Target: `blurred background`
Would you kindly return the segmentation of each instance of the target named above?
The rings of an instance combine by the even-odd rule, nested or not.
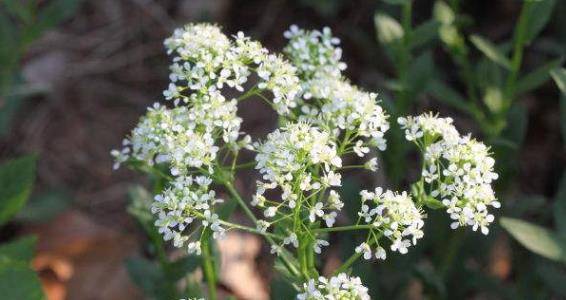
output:
[[[501,176],[496,189],[503,206],[488,238],[470,230],[451,231],[445,213],[431,213],[423,242],[406,256],[391,255],[386,262],[357,264],[354,269],[378,299],[566,299],[566,181],[564,177],[566,129],[565,75],[562,58],[566,53],[566,1],[466,0],[435,1],[317,0],[183,0],[0,0],[0,213],[0,258],[15,252],[24,265],[6,264],[0,259],[0,294],[15,285],[29,285],[29,289],[41,287],[48,299],[160,299],[159,272],[152,263],[155,251],[136,214],[136,198],[150,197],[140,186],[148,186],[148,179],[125,169],[113,172],[110,150],[120,146],[122,138],[133,128],[147,106],[161,99],[168,82],[168,60],[162,42],[175,28],[189,22],[215,22],[229,35],[241,31],[262,42],[269,50],[278,51],[287,43],[282,34],[292,23],[311,30],[329,26],[335,36],[340,37],[350,81],[378,94],[392,116],[432,111],[453,117],[461,132],[470,132],[493,148]],[[218,245],[222,258],[222,291],[239,299],[292,299],[286,286],[272,272],[269,248],[253,236],[235,233]],[[349,173],[342,196],[355,202],[359,188],[377,184],[405,189],[418,174],[419,158],[401,141],[403,137],[395,127],[388,138],[390,148],[377,177]],[[275,117],[265,106],[250,104],[240,109],[245,131],[263,135],[275,126]],[[333,245],[323,257],[326,264],[322,270],[330,270],[357,245],[356,235],[332,236]],[[0,299],[41,299],[41,292],[0,295]],[[241,181],[239,187],[250,188],[249,179]],[[171,258],[181,254],[166,250]],[[343,220],[356,212],[346,211]]]

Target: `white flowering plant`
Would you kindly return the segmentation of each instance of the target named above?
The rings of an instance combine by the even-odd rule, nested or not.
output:
[[[271,53],[259,43],[239,32],[231,37],[224,35],[218,26],[207,24],[189,24],[173,33],[164,43],[172,59],[169,87],[163,93],[166,103],[152,105],[123,143],[123,149],[112,151],[117,167],[124,164],[160,177],[167,183],[155,196],[150,209],[155,218],[155,225],[165,241],[191,254],[202,255],[202,266],[208,285],[209,299],[216,299],[216,275],[211,248],[212,241],[223,238],[229,230],[243,230],[265,238],[285,275],[297,290],[297,299],[371,299],[359,278],[348,275],[351,266],[358,258],[383,260],[395,252],[405,255],[423,236],[427,209],[445,209],[452,221],[452,229],[466,225],[487,235],[494,217],[490,209],[501,207],[490,185],[498,176],[493,170],[494,162],[488,147],[467,135],[461,135],[448,118],[441,118],[431,113],[400,118],[396,121],[405,132],[406,140],[415,144],[422,155],[422,176],[406,191],[392,191],[380,187],[359,192],[359,203],[347,203],[358,208],[356,221],[340,217],[345,204],[341,199],[342,174],[345,170],[376,171],[378,161],[375,153],[387,150],[386,135],[392,120],[380,105],[377,95],[355,86],[345,78],[339,39],[332,36],[330,29],[308,31],[292,26],[283,34],[289,41],[282,55]],[[254,138],[241,131],[242,118],[238,117],[238,103],[255,98],[266,103],[279,115],[279,126],[266,136]],[[330,246],[329,234],[359,230],[365,237],[352,251],[352,255],[328,277],[321,276],[318,255]],[[246,200],[234,184],[238,174],[245,169],[257,169],[256,191]],[[237,204],[254,226],[230,222],[232,203]],[[242,161],[242,151],[255,154],[255,160]],[[358,164],[346,164],[354,159],[364,161]],[[225,191],[225,200],[219,197]]]

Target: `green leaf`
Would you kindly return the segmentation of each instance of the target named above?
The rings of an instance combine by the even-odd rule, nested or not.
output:
[[[429,20],[414,28],[411,34],[411,38],[409,42],[409,48],[414,49],[420,47],[430,42],[436,38],[438,30],[439,24],[436,20]]]
[[[509,59],[498,49],[496,45],[493,44],[489,41],[478,35],[471,35],[470,40],[478,50],[479,50],[488,58],[494,62],[508,69],[511,69],[511,63]]]
[[[26,206],[16,215],[16,220],[32,223],[43,223],[48,222],[65,210],[71,204],[71,200],[67,194],[62,191],[54,190],[35,196],[31,197]]]
[[[527,19],[525,29],[526,30],[523,41],[524,41],[524,44],[529,44],[532,40],[536,38],[549,21],[552,14],[555,1],[553,0],[539,0],[535,1],[531,0],[527,0],[526,2],[530,2],[528,11],[526,15]]]
[[[34,236],[26,236],[10,242],[2,244],[0,244],[0,257],[4,257],[9,259],[13,261],[22,261],[27,263],[31,261],[34,255],[37,238]]]
[[[172,283],[167,281],[162,269],[156,264],[146,259],[140,258],[131,258],[126,260],[126,268],[133,282],[143,290],[146,295],[153,299],[163,300],[176,299]]]
[[[515,95],[520,95],[524,93],[528,92],[537,88],[550,79],[550,71],[562,65],[563,59],[559,58],[548,62],[544,65],[540,67],[528,74],[524,76],[518,80],[516,86]]]
[[[0,257],[0,283],[1,299],[14,299],[37,300],[45,299],[40,282],[35,272],[29,267],[27,262],[15,261]]]
[[[445,205],[440,201],[434,198],[429,196],[430,197],[426,197],[424,203],[428,208],[437,210],[435,209],[445,208]]]
[[[434,74],[434,65],[432,60],[432,56],[430,51],[426,51],[414,59],[410,66],[408,70],[407,79],[409,86],[403,88],[411,90],[410,91],[415,94],[419,94],[427,87],[428,83]]]
[[[566,69],[562,68],[555,68],[550,71],[550,73],[557,86],[560,90],[563,95],[566,95]]]
[[[404,32],[402,27],[397,20],[385,14],[381,13],[377,13],[374,17],[374,22],[377,33],[378,39],[382,45],[388,45],[401,40],[404,36]]]
[[[293,287],[287,280],[284,280],[278,276],[271,281],[270,289],[271,299],[295,299],[297,294],[296,290]]]
[[[169,279],[175,281],[180,279],[190,273],[196,270],[201,264],[201,256],[189,255],[181,258],[169,264],[168,269],[168,275]]]
[[[553,212],[554,214],[554,220],[558,231],[561,236],[566,237],[566,172],[563,172],[561,180],[559,184],[558,190],[554,198],[555,199]]]
[[[513,143],[519,148],[523,143],[528,125],[528,112],[527,108],[521,105],[513,105],[509,110],[507,117],[507,125],[503,131],[501,135],[504,139],[507,139]]]
[[[566,241],[554,233],[549,230],[537,225],[517,219],[502,217],[500,221],[502,227],[506,229],[518,242],[531,251],[552,260],[566,262]]]
[[[465,112],[470,112],[469,107],[466,101],[461,95],[461,94],[450,87],[443,82],[439,80],[431,80],[427,86],[427,91],[431,94],[438,100],[445,104]]]
[[[21,158],[10,161],[0,165],[0,225],[6,222],[24,206],[31,192],[33,184],[35,178],[36,158],[35,156],[26,156]]]

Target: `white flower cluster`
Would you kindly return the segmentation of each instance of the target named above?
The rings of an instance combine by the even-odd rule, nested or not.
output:
[[[298,294],[296,299],[301,300],[338,300],[342,299],[355,300],[369,300],[368,288],[363,285],[359,277],[349,277],[346,273],[341,273],[336,276],[329,278],[321,277],[317,280],[312,279],[303,285],[302,293]]]
[[[361,191],[362,205],[361,210],[358,214],[365,223],[371,225],[370,236],[378,245],[375,254],[377,259],[385,259],[386,255],[385,250],[378,244],[379,237],[384,236],[393,242],[390,247],[392,251],[396,251],[402,254],[406,254],[410,245],[416,245],[418,239],[422,238],[424,234],[422,230],[424,225],[423,216],[423,212],[415,204],[411,198],[406,192],[399,193],[388,190],[384,192],[382,188],[378,187],[372,192],[365,190]],[[363,253],[365,259],[370,259],[372,255],[370,246],[366,243],[363,243],[356,248],[356,252]]]
[[[213,237],[218,238],[222,237],[226,230],[221,226],[217,215],[212,212],[212,207],[223,200],[217,199],[214,191],[209,189],[212,180],[208,177],[200,176],[194,178],[190,176],[179,176],[162,193],[155,196],[151,209],[152,213],[158,216],[155,224],[166,241],[172,240],[175,247],[182,248],[189,240],[191,235],[186,233],[189,226],[197,220],[205,228],[210,228],[213,232]],[[188,242],[187,248],[189,253],[193,253],[200,254],[200,243],[197,241]]]
[[[308,209],[309,219],[312,223],[321,218],[326,221],[327,226],[333,226],[337,214],[334,210],[342,209],[343,205],[337,192],[331,190],[324,203],[319,201],[311,203],[305,199],[307,193],[315,194],[324,189],[341,185],[341,175],[334,170],[342,166],[342,161],[337,152],[336,146],[328,133],[306,123],[299,122],[290,124],[269,134],[265,142],[254,145],[258,153],[256,157],[256,167],[263,176],[263,182],[258,182],[258,188],[252,204],[267,208],[264,212],[265,217],[271,218],[275,216],[277,212],[283,209],[293,210],[300,201],[303,207]],[[266,190],[278,188],[282,191],[281,202],[268,201],[264,195]],[[319,178],[318,172],[314,172],[315,168],[323,173]]]
[[[342,71],[346,69],[346,64],[341,61],[342,55],[342,49],[338,47],[340,40],[332,35],[330,28],[326,27],[321,32],[317,30],[306,31],[297,27],[297,25],[292,25],[289,30],[284,32],[284,37],[289,39],[289,45],[283,50],[289,56],[293,63],[304,77],[311,78],[324,75],[339,78]]]
[[[156,163],[170,162],[171,174],[176,175],[185,174],[188,167],[200,168],[204,166],[209,168],[216,157],[218,150],[211,131],[202,129],[193,119],[195,114],[186,107],[177,107],[169,109],[156,103],[153,107],[148,108],[148,112],[140,121],[137,126],[132,132],[130,138],[124,141],[125,148],[120,152],[114,150],[112,154],[116,157],[117,162],[122,162],[131,157],[152,166]]]
[[[472,226],[473,230],[481,229],[482,234],[489,234],[489,224],[494,221],[494,216],[487,211],[489,206],[498,208],[502,205],[496,198],[491,184],[498,178],[498,174],[493,171],[495,161],[490,155],[489,148],[482,143],[473,139],[469,135],[461,136],[452,124],[452,118],[439,118],[431,114],[425,114],[415,117],[399,118],[398,122],[405,131],[407,140],[415,142],[424,152],[425,165],[422,174],[425,181],[431,188],[430,195],[434,197],[439,197],[453,221],[451,228],[455,229],[461,226]]]
[[[295,74],[295,67],[277,55],[271,54],[259,42],[253,41],[240,32],[234,37],[234,41],[230,41],[217,26],[205,24],[190,24],[181,29],[177,29],[173,36],[164,41],[169,53],[175,53],[174,62],[171,67],[170,78],[172,82],[168,90],[163,93],[167,99],[189,101],[188,97],[181,94],[187,88],[195,92],[204,94],[217,89],[222,89],[225,85],[240,91],[244,91],[243,84],[247,82],[252,70],[257,69],[257,73],[260,79],[259,88],[269,90],[274,94],[273,103],[277,111],[282,114],[288,113],[290,108],[295,106],[295,97],[300,91],[299,80]]]
[[[339,39],[332,36],[329,28],[324,28],[322,32],[318,31],[306,31],[292,25],[290,30],[284,33],[290,41],[284,51],[299,70],[298,74],[301,79],[303,89],[302,98],[299,102],[302,114],[298,119],[306,120],[332,131],[337,134],[344,130],[355,131],[358,136],[371,138],[371,144],[383,151],[386,147],[386,141],[383,134],[389,129],[388,116],[378,104],[377,95],[363,91],[351,84],[342,75],[342,71],[346,68],[346,64],[340,61],[343,51],[338,47]]]
[[[295,74],[295,68],[280,57],[269,53],[259,42],[253,41],[239,32],[232,41],[222,33],[219,27],[207,24],[189,24],[183,28],[175,30],[174,34],[164,42],[169,54],[174,54],[170,77],[171,82],[163,94],[166,100],[173,100],[175,108],[169,109],[155,104],[142,119],[129,138],[124,141],[124,147],[121,151],[115,150],[112,153],[116,161],[115,168],[130,158],[151,164],[165,162],[171,162],[171,172],[174,176],[185,174],[188,168],[211,167],[211,163],[215,158],[219,149],[218,140],[221,140],[233,149],[249,146],[249,137],[238,140],[241,135],[240,128],[242,121],[237,115],[237,99],[227,100],[221,93],[223,87],[228,86],[242,92],[252,70],[256,70],[260,79],[257,88],[270,90],[273,94],[272,103],[279,113],[284,114],[296,106],[295,99],[300,90],[299,79]]]

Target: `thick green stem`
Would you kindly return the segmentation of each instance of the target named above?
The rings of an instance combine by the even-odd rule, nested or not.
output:
[[[203,271],[205,275],[207,283],[209,300],[216,300],[217,298],[216,283],[217,279],[216,270],[214,263],[214,257],[212,253],[211,244],[211,238],[210,229],[206,228],[201,240],[202,262]]]
[[[519,19],[514,33],[513,50],[513,54],[511,60],[511,70],[506,82],[504,93],[504,106],[500,113],[500,118],[505,118],[509,109],[512,104],[515,92],[515,87],[521,65],[525,43],[525,38],[528,22],[528,13],[533,2],[529,1],[525,1],[523,5]]]

